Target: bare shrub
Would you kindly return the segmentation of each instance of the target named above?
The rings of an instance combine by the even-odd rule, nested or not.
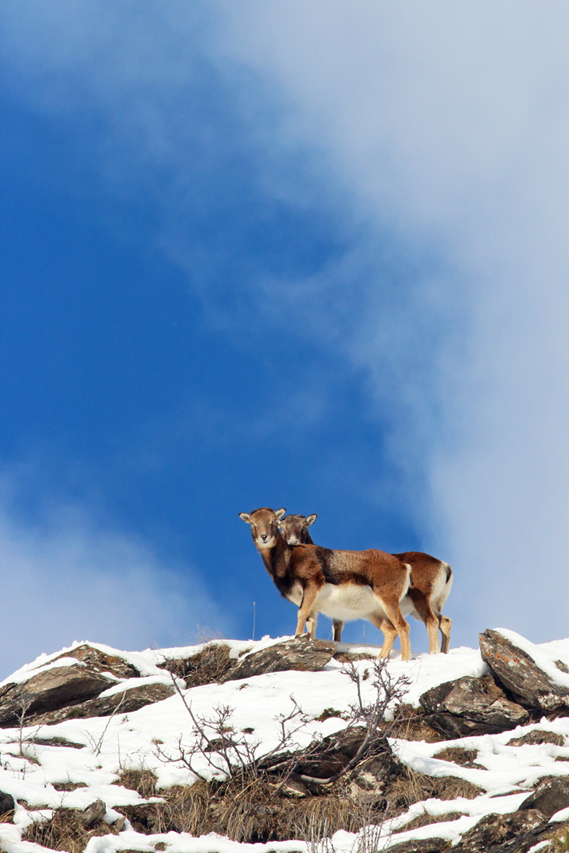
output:
[[[356,688],[356,701],[350,705],[347,730],[363,727],[364,735],[355,753],[349,761],[343,765],[328,779],[328,783],[336,782],[341,776],[349,773],[358,763],[371,754],[387,753],[393,755],[387,739],[397,721],[396,715],[388,722],[387,715],[390,706],[400,707],[410,681],[404,676],[394,679],[390,673],[385,659],[380,659],[373,662],[371,675],[367,668],[362,675],[352,660],[348,662],[342,667],[345,674]],[[364,701],[361,684],[371,676],[374,690],[372,701]],[[308,778],[307,781],[322,781]]]
[[[277,716],[280,732],[278,744],[268,753],[262,753],[262,744],[251,737],[252,730],[237,731],[232,721],[234,710],[225,705],[217,705],[206,715],[196,714],[173,672],[173,684],[185,706],[192,724],[191,734],[179,737],[177,749],[168,754],[159,742],[155,743],[157,755],[164,761],[186,767],[198,781],[192,785],[161,793],[164,802],[129,807],[122,810],[139,832],[185,831],[200,836],[213,831],[238,842],[257,843],[304,837],[308,843],[321,843],[315,838],[330,837],[339,829],[360,833],[357,853],[373,853],[375,836],[380,830],[388,805],[384,796],[377,796],[377,802],[354,800],[344,782],[355,767],[366,758],[385,761],[390,773],[406,773],[391,752],[388,737],[400,720],[400,711],[388,720],[390,708],[401,708],[409,679],[392,677],[385,661],[375,661],[362,674],[352,661],[346,665],[345,672],[355,688],[355,702],[350,706],[339,749],[333,737],[316,739],[304,750],[297,749],[295,736],[309,721],[292,695],[290,712]],[[363,682],[369,680],[372,688],[370,701],[364,699]],[[330,708],[323,718],[338,714]],[[292,807],[290,796],[298,797]]]
[[[186,767],[196,778],[206,781],[208,777],[198,769],[196,763],[200,758],[205,760],[208,770],[213,772],[218,780],[236,778],[249,780],[266,774],[262,768],[260,754],[261,742],[250,737],[252,730],[248,729],[236,732],[232,724],[233,709],[226,705],[216,705],[208,716],[196,715],[174,676],[171,679],[193,723],[193,729],[190,742],[185,743],[182,735],[180,735],[176,752],[172,754],[165,751],[159,742],[155,741],[156,753],[161,760]],[[263,763],[292,746],[294,742],[294,735],[303,728],[307,720],[295,699],[291,696],[292,707],[288,714],[281,714],[276,717],[280,730],[279,740],[274,748],[262,756]]]

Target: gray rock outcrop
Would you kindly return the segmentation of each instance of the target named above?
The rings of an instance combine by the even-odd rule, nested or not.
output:
[[[247,678],[258,675],[289,670],[314,672],[320,670],[330,661],[337,651],[336,644],[319,640],[311,640],[304,637],[290,640],[270,646],[260,651],[249,654],[227,673],[221,682]]]
[[[528,709],[545,713],[562,710],[569,711],[569,689],[554,683],[527,653],[519,648],[495,630],[487,630],[479,635],[481,655],[483,659],[489,667],[497,681],[510,693],[515,700]]]
[[[430,726],[447,738],[454,738],[499,732],[513,728],[528,721],[529,713],[520,705],[508,700],[503,692],[489,676],[478,678],[467,676],[438,685],[421,695],[420,703],[427,712],[427,720]]]

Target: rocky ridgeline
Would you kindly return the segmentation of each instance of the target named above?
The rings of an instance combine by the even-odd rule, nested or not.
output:
[[[408,709],[405,719],[389,730],[390,735],[411,740],[441,741],[504,732],[532,721],[542,726],[509,743],[513,745],[552,743],[562,745],[563,737],[548,730],[545,721],[569,715],[569,691],[545,673],[529,655],[499,633],[489,629],[480,635],[480,652],[489,672],[479,678],[468,676],[437,685],[420,696],[420,709]],[[38,725],[45,740],[48,725],[68,720],[126,714],[175,694],[174,682],[149,683],[133,664],[84,643],[66,652],[35,674],[0,688],[0,728]],[[283,788],[283,794],[299,803],[306,798],[332,796],[332,784],[345,770],[342,793],[353,798],[353,803],[388,804],[393,814],[405,812],[411,803],[431,799],[474,798],[483,792],[461,779],[421,777],[396,758],[386,740],[371,750],[360,752],[367,733],[362,726],[350,726],[318,743],[307,755],[276,754],[261,765],[263,771]],[[159,666],[192,687],[215,682],[224,683],[287,670],[318,672],[332,659],[350,660],[349,653],[339,654],[335,643],[302,639],[285,641],[234,659],[230,656],[228,647],[218,642],[189,657],[165,660]],[[569,778],[553,775],[540,780],[513,814],[487,814],[452,847],[456,853],[526,853],[534,849],[547,850],[564,849],[546,841],[569,824],[569,818],[552,827],[548,818],[569,806]],[[161,805],[150,803],[123,808],[124,820],[114,828],[119,832],[126,818],[134,829],[148,833],[155,833]],[[397,853],[435,853],[452,849],[449,840],[430,838],[396,844],[395,835],[388,849]],[[103,827],[104,803],[96,801],[80,817],[83,827]],[[9,821],[15,805],[11,795],[0,792],[0,812],[3,822]],[[468,749],[458,750],[450,761],[475,767]],[[278,814],[267,809],[267,825],[275,824]],[[287,765],[286,784],[282,785],[282,767]],[[567,674],[567,667],[559,660],[558,671]],[[213,828],[224,835],[223,824]],[[412,785],[419,791],[413,800]],[[101,695],[113,687],[111,695]]]
[[[112,687],[141,677],[141,673],[121,658],[112,656],[94,647],[84,644],[60,655],[61,665],[57,665],[58,658],[54,659],[50,668],[30,677],[21,683],[8,683],[0,688],[0,728],[15,727],[23,722],[27,725],[54,724],[69,719],[112,715],[119,706],[122,713],[132,712],[150,703],[162,700],[175,692],[173,685],[153,684],[127,685],[123,691],[104,698],[99,698],[102,693]]]

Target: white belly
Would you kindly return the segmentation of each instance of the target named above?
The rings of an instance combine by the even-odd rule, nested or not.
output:
[[[351,584],[337,585],[326,583],[319,593],[313,609],[333,619],[344,621],[366,618],[371,614],[375,614],[381,618],[385,616],[381,603],[374,595],[370,587],[366,585]]]

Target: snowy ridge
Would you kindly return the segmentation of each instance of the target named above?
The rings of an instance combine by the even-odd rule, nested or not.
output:
[[[98,799],[105,805],[104,821],[110,826],[122,818],[121,808],[160,801],[160,795],[172,787],[193,784],[197,777],[181,763],[164,761],[164,755],[176,756],[179,744],[191,736],[192,721],[178,693],[131,712],[90,718],[70,719],[58,723],[5,728],[0,731],[0,792],[14,798],[15,807],[12,822],[0,823],[0,842],[6,853],[30,853],[44,848],[21,837],[33,822],[49,820],[56,809],[85,809]],[[395,756],[414,771],[435,778],[453,776],[477,786],[483,793],[472,799],[441,800],[433,798],[411,805],[407,812],[385,822],[376,832],[375,842],[379,850],[414,839],[441,838],[455,844],[486,815],[515,813],[539,780],[547,776],[569,777],[569,716],[543,720],[500,733],[433,742],[392,738],[390,742]],[[230,723],[236,732],[250,732],[251,742],[259,743],[258,756],[266,754],[279,744],[279,716],[292,710],[292,696],[303,711],[305,723],[294,733],[294,746],[299,749],[342,730],[355,693],[341,663],[333,658],[319,672],[273,672],[244,679],[208,684],[182,690],[196,717],[207,717],[215,706],[226,705],[233,709]],[[235,851],[305,851],[307,840],[273,841],[263,844],[243,844],[210,834],[197,839],[180,831],[149,835],[134,831],[128,819],[117,833],[90,837],[87,853],[165,849],[171,853],[227,853]],[[389,663],[390,675],[410,678],[404,702],[419,707],[419,696],[436,685],[468,676],[479,678],[489,672],[478,650],[458,647],[446,655],[418,655],[410,662],[401,662],[396,655]],[[172,677],[159,666],[167,659],[192,657],[207,645],[128,653],[90,642],[88,646],[127,663],[141,674],[135,678],[118,679],[102,696],[145,684],[172,684]],[[504,633],[564,686],[569,686],[569,679],[554,663],[559,660],[569,665],[569,639],[536,646],[508,631]],[[82,643],[40,658],[17,671],[0,685],[23,684],[31,677],[61,665],[85,666],[71,655]],[[156,777],[157,797],[146,797],[119,783],[125,770],[150,770]],[[221,641],[233,659],[254,653],[284,640],[265,638],[259,642]],[[559,743],[510,745],[510,740],[544,728],[558,736]],[[477,753],[471,767],[434,757],[443,750],[456,747]],[[356,834],[339,830],[331,841],[337,853],[355,850]],[[405,826],[422,814],[442,816],[456,812],[457,819],[420,826],[405,832]],[[203,754],[195,757],[195,769],[204,779],[223,778]],[[357,660],[354,665],[364,678],[361,683],[364,698],[372,699],[371,680],[365,677],[371,660]],[[339,650],[353,654],[378,653],[376,647],[339,644]],[[550,818],[552,828],[569,818],[566,808]],[[325,716],[332,707],[335,715]]]

